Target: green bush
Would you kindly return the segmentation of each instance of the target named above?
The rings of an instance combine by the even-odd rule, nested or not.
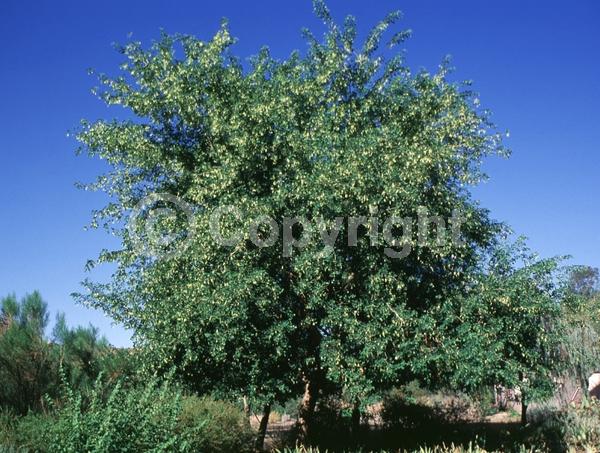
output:
[[[26,296],[19,302],[13,295],[0,299],[0,407],[7,408],[20,415],[25,415],[31,410],[39,410],[43,399],[43,395],[52,391],[56,376],[52,359],[51,348],[44,337],[44,332],[48,319],[47,306],[37,291]]]
[[[350,418],[350,414],[343,401],[331,395],[330,397],[322,398],[317,405],[313,418],[313,425],[310,432],[308,441],[313,445],[318,445],[322,448],[331,450],[351,447],[354,440],[350,435],[350,429],[351,423]]]
[[[412,384],[389,391],[383,399],[380,414],[384,429],[382,433],[385,447],[399,447],[410,450],[426,446],[434,446],[440,444],[451,444],[467,446],[471,444],[494,449],[515,443],[511,436],[512,431],[495,429],[493,425],[481,424],[481,409],[475,400],[462,395],[428,392]]]
[[[173,385],[151,382],[143,387],[126,388],[121,381],[109,390],[99,379],[89,393],[76,392],[66,385],[63,401],[49,403],[51,409],[50,413],[19,416],[7,411],[0,412],[0,451],[22,451],[46,453],[168,452],[197,452],[210,453],[243,452],[252,450],[254,435],[247,418],[240,409],[229,403],[205,397],[183,396]]]
[[[166,384],[161,385],[151,382],[142,388],[123,389],[121,383],[117,383],[105,399],[105,389],[98,379],[92,392],[88,406],[84,407],[82,395],[67,389],[65,405],[57,410],[55,423],[51,427],[49,452],[75,453],[80,452],[118,452],[133,451],[138,452],[189,451],[185,436],[177,428],[181,407],[181,395]]]
[[[391,391],[385,396],[382,403],[381,418],[383,423],[386,428],[394,430],[398,429],[420,431],[440,425],[444,421],[434,406],[425,404],[418,398],[404,388],[398,388]]]
[[[40,414],[30,413],[24,416],[19,416],[9,411],[4,411],[0,413],[0,452],[18,451],[25,452],[42,452],[47,450],[50,439],[49,434],[53,422],[53,418]]]
[[[466,395],[459,395],[454,393],[430,392],[421,388],[416,381],[392,390],[387,393],[383,400],[381,415],[382,420],[387,428],[399,428],[413,430],[418,430],[425,427],[474,421],[480,421],[483,417],[489,403],[485,394],[470,397]]]
[[[9,411],[0,409],[0,451],[1,451],[15,444],[15,431],[16,419],[13,414]]]
[[[183,399],[179,425],[180,431],[185,434],[192,451],[211,452],[219,453],[251,451],[255,434],[251,428],[248,419],[240,409],[230,403],[205,397],[188,396]]]
[[[272,412],[276,412],[282,415],[286,414],[287,415],[292,418],[297,418],[299,414],[299,410],[301,403],[301,398],[290,398],[283,404],[277,403],[273,404],[272,408]]]
[[[600,403],[597,399],[593,398],[589,400],[584,400],[579,404],[573,404],[561,410],[547,408],[531,414],[534,421],[533,433],[528,441],[535,445],[544,445],[551,451],[561,452],[566,451],[600,451]]]

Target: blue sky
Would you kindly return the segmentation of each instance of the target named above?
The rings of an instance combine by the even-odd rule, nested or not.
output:
[[[147,43],[158,36],[160,29],[208,38],[217,30],[221,17],[228,17],[232,33],[239,38],[236,53],[246,58],[267,43],[277,57],[285,57],[293,49],[305,49],[300,33],[301,26],[323,30],[312,15],[310,0],[276,1],[126,1],[106,0],[102,2],[3,0],[0,4],[0,166],[3,175],[0,202],[0,295],[40,290],[53,312],[64,311],[70,324],[95,324],[116,345],[128,345],[129,334],[99,313],[75,304],[70,296],[85,276],[84,263],[102,248],[116,244],[102,232],[84,231],[92,209],[102,206],[104,196],[76,190],[74,182],[90,180],[103,169],[100,163],[74,154],[76,143],[65,134],[76,127],[81,118],[98,119],[116,115],[90,94],[95,81],[86,71],[88,67],[114,74],[121,59],[110,43],[127,41],[127,35]],[[434,70],[445,55],[452,54],[456,79],[472,79],[484,107],[490,108],[499,127],[511,131],[507,145],[514,151],[510,160],[490,159],[485,165],[491,180],[473,192],[494,217],[508,222],[516,232],[530,237],[530,245],[543,256],[571,254],[575,263],[600,266],[600,213],[596,199],[600,191],[600,112],[600,3],[596,0],[556,1],[511,0],[502,2],[421,0],[330,0],[329,5],[335,17],[341,20],[348,12],[356,16],[363,33],[391,10],[400,9],[405,14],[400,26],[413,29],[413,37],[406,44],[409,66]]]

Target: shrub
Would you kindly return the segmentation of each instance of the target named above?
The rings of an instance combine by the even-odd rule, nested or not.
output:
[[[453,443],[457,445],[477,445],[497,448],[507,444],[514,445],[510,431],[494,429],[493,425],[479,424],[482,416],[480,405],[470,398],[453,394],[433,393],[420,389],[416,389],[415,385],[411,385],[392,390],[384,397],[381,407],[380,415],[383,426],[384,446],[409,449],[413,449],[423,446],[433,446],[444,443]]]
[[[572,404],[561,410],[546,408],[540,413],[533,413],[534,422],[533,433],[529,439],[532,444],[539,445],[545,445],[550,451],[600,451],[600,403],[597,399],[593,398],[589,400],[584,400],[579,404]]]
[[[297,418],[299,414],[299,410],[301,403],[301,398],[289,398],[284,404],[278,403],[274,403],[272,406],[272,413],[276,413],[282,416],[286,415],[292,418]]]
[[[420,430],[426,427],[430,427],[434,424],[438,425],[440,421],[435,410],[433,408],[419,402],[409,393],[402,389],[394,389],[387,394],[383,401],[381,413],[381,417],[384,424],[387,428],[395,429],[399,428],[413,430]]]
[[[282,415],[280,412],[272,410],[269,415],[269,424],[276,423],[280,423],[282,420]]]
[[[6,410],[0,409],[0,451],[12,446],[15,444],[15,430],[16,420],[14,416],[11,412]]]
[[[18,451],[21,452],[43,452],[47,450],[50,439],[49,434],[53,421],[51,417],[40,414],[30,413],[24,416],[19,416],[9,411],[0,412],[0,452]]]
[[[313,423],[308,441],[313,445],[318,445],[322,448],[336,451],[350,447],[355,441],[350,434],[351,425],[350,412],[350,407],[340,399],[334,396],[330,396],[321,399],[317,405],[313,418]]]
[[[405,386],[394,389],[387,394],[383,400],[381,416],[383,423],[389,428],[400,428],[412,430],[417,430],[421,428],[472,421],[480,421],[484,414],[484,402],[477,397],[473,398],[466,395],[458,395],[451,393],[432,393],[419,387],[418,383],[413,382]]]
[[[351,435],[350,407],[339,398],[333,395],[322,397],[316,406],[311,425],[309,436],[303,440],[307,445],[318,446],[324,451],[346,451],[357,442]],[[297,423],[285,436],[281,436],[282,445],[289,445],[298,439],[299,435],[298,427]]]
[[[242,411],[230,403],[191,396],[183,396],[172,384],[151,382],[143,387],[126,388],[120,381],[109,391],[99,378],[91,391],[84,396],[66,386],[64,399],[61,404],[51,403],[52,411],[48,414],[32,414],[19,417],[10,412],[0,412],[0,451],[27,451],[45,453],[77,453],[85,451],[89,453],[136,452],[197,452],[216,453],[251,451],[254,437],[249,421]]]
[[[179,422],[179,428],[188,440],[191,451],[212,452],[218,453],[223,452],[238,452],[251,451],[255,434],[251,427],[248,419],[240,409],[231,403],[220,401],[205,397],[188,396],[183,398],[182,410]]]
[[[297,398],[292,398],[287,401],[283,408],[283,412],[293,418],[297,418],[299,414],[299,410],[301,402],[301,399]]]
[[[20,302],[13,296],[9,296],[0,300],[0,406],[7,408],[20,415],[26,415],[30,409],[40,409],[43,395],[51,391],[55,378],[50,348],[44,337],[44,332],[48,319],[47,306],[38,292],[26,295]]]
[[[84,407],[81,394],[77,394],[67,388],[65,405],[56,411],[56,421],[51,430],[49,452],[75,453],[83,451],[90,452],[111,452],[138,451],[142,452],[187,451],[187,443],[184,435],[177,431],[178,418],[181,411],[181,398],[179,393],[166,384],[160,385],[152,381],[143,388],[133,388],[125,391],[120,382],[110,391],[107,398],[103,397],[104,389],[99,379],[92,390],[88,408]]]

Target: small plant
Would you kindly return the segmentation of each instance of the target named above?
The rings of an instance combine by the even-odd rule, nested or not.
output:
[[[511,408],[508,409],[508,413],[511,418],[516,418],[520,417],[520,415],[518,411],[516,409],[511,407]]]

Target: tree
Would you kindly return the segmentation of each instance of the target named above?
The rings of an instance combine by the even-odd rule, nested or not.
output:
[[[573,294],[589,298],[597,294],[600,281],[599,272],[597,268],[586,266],[573,266],[570,272],[568,285],[569,289]]]
[[[47,306],[37,291],[27,295],[18,301],[14,295],[3,298],[0,302],[0,383],[0,406],[10,408],[20,414],[24,414],[31,409],[40,409],[42,402],[42,398],[51,388],[55,374],[52,365],[50,348],[44,338],[44,331],[48,321]]]
[[[520,239],[515,244],[501,244],[482,260],[480,271],[469,286],[469,292],[441,308],[439,333],[448,339],[442,350],[446,356],[439,367],[451,377],[453,387],[468,391],[486,386],[497,385],[520,390],[522,406],[522,422],[526,423],[528,405],[532,402],[544,400],[552,396],[556,386],[556,378],[563,369],[561,347],[564,341],[564,332],[562,319],[565,286],[559,266],[562,258],[540,259],[525,246],[524,240]]]
[[[567,365],[565,372],[567,378],[575,379],[579,390],[585,393],[588,388],[588,377],[597,370],[600,363],[600,325],[598,320],[600,313],[600,298],[598,292],[598,270],[587,266],[573,266],[568,272],[567,292],[562,314],[565,331],[563,350],[564,361]]]
[[[104,338],[98,336],[98,330],[92,326],[86,327],[69,328],[66,324],[64,315],[59,315],[50,342],[45,333],[49,317],[47,306],[39,292],[35,291],[19,300],[12,294],[0,300],[0,392],[0,408],[6,407],[20,414],[43,409],[45,395],[53,398],[59,396],[63,375],[67,378],[68,384],[74,388],[86,393],[102,371],[110,380],[131,372],[132,362],[131,354],[127,351],[113,349]]]
[[[58,314],[52,333],[54,361],[65,376],[71,386],[83,392],[90,391],[101,372],[107,380],[115,381],[119,377],[132,374],[134,360],[127,350],[122,350],[112,347],[105,337],[99,335],[99,329],[91,325],[86,327],[80,326],[73,328],[68,327],[64,314]]]
[[[400,16],[393,12],[372,30],[363,44],[357,43],[355,21],[350,16],[338,27],[322,1],[315,1],[315,10],[328,29],[322,42],[307,31],[308,51],[277,62],[264,47],[246,69],[230,50],[233,40],[225,23],[208,43],[187,35],[163,36],[147,50],[137,41],[120,48],[125,58],[120,77],[101,76],[100,96],[107,104],[126,107],[135,119],[85,122],[78,136],[83,151],[107,161],[112,170],[87,187],[109,193],[112,202],[94,215],[93,226],[104,226],[121,239],[121,249],[102,252],[97,262],[115,262],[118,268],[108,285],[86,281],[89,292],[78,297],[135,330],[135,340],[146,351],[151,372],[175,367],[181,379],[195,390],[247,395],[267,406],[300,390],[304,393],[300,423],[306,435],[320,393],[336,391],[358,408],[366,396],[391,385],[419,377],[431,380],[439,339],[432,330],[436,307],[465,286],[482,250],[490,246],[501,228],[471,197],[466,187],[481,180],[480,162],[487,155],[504,152],[497,134],[469,88],[449,82],[447,63],[437,73],[412,73],[404,64],[401,52],[387,61],[378,49],[386,31]],[[298,247],[262,246],[269,236],[269,225],[256,226],[255,218],[266,215],[276,219],[309,219],[276,229]],[[185,246],[175,250],[169,241],[157,247],[167,257],[152,256],[140,243],[153,238],[156,231],[184,240]],[[233,248],[216,243],[210,227],[216,211],[233,205],[241,215],[222,215],[217,230],[224,237],[241,236]],[[453,220],[461,240],[440,242],[440,218]],[[324,248],[321,235],[310,235],[309,223],[330,229],[339,226],[339,235]],[[410,217],[427,227],[436,222],[437,239],[428,234],[410,235],[413,225],[397,221]],[[129,213],[138,219],[158,207],[151,228],[138,222],[126,226]],[[389,39],[391,49],[404,41],[410,33],[401,30]],[[379,220],[393,219],[387,231],[371,222],[375,211]],[[179,214],[164,215],[167,209],[184,203]]]

